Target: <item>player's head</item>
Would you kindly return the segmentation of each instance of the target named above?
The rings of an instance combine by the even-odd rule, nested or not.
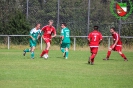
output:
[[[94,26],[94,30],[98,30],[99,27],[98,26]]]
[[[68,25],[65,23],[61,23],[61,27],[64,28]]]
[[[35,26],[37,30],[40,29],[41,24],[39,23],[38,22]]]
[[[54,22],[53,20],[50,20],[48,21],[50,26],[52,26]]]
[[[111,27],[110,30],[110,31],[112,34],[117,30],[113,27]]]

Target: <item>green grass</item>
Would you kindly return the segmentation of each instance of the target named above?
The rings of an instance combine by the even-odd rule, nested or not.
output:
[[[39,57],[41,50],[36,50],[35,53],[35,59],[33,60],[30,59],[30,53],[27,53],[25,57],[23,56],[22,55],[22,50],[12,49],[9,50],[5,49],[1,49],[0,52],[0,88],[132,88],[133,86],[133,52],[129,51],[124,51],[125,55],[127,56],[129,60],[128,62],[124,62],[123,60],[117,52],[112,52],[112,54],[109,61],[105,61],[101,60],[106,56],[107,51],[99,51],[99,52],[95,59],[95,63],[96,64],[92,65],[87,64],[87,61],[90,54],[90,52],[85,50],[79,51],[70,51],[68,60],[66,60],[62,57],[62,53],[58,50],[51,50],[49,53],[49,59],[45,60]]]

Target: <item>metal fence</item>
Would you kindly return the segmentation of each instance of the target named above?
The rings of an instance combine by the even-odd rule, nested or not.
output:
[[[73,47],[74,52],[76,49],[77,44],[79,47],[88,46],[87,40],[88,42],[87,37],[88,36],[73,36],[69,37],[71,38],[71,44]],[[0,42],[0,44],[3,44],[7,46],[7,49],[10,49],[11,44],[12,46],[11,41],[11,37],[25,37],[29,38],[29,35],[0,35],[0,39],[1,37],[4,41],[5,42]],[[122,41],[124,45],[132,47],[133,43],[133,36],[121,36]],[[110,36],[103,36],[103,41],[102,45],[104,45],[106,47],[110,47],[110,45],[112,42],[111,41],[112,37]],[[43,42],[41,37],[39,44],[40,42],[40,48],[42,51],[43,46]],[[55,39],[59,39],[59,36],[55,36],[57,37],[52,39],[54,40]],[[79,44],[80,40],[82,40],[82,44],[81,42],[82,45]],[[55,42],[51,45],[58,45],[56,44],[55,43]],[[59,45],[59,41],[56,40],[56,43],[57,41]],[[6,41],[5,38],[2,37],[6,37]],[[21,44],[16,44],[18,45],[22,44],[20,43]],[[24,42],[23,44],[25,45]],[[27,42],[26,45],[28,44]],[[28,43],[28,40],[27,41]]]
[[[112,14],[110,10],[110,5],[112,1],[112,0],[77,0],[73,0],[73,2],[70,1],[72,0],[66,0],[68,1],[62,0],[43,0],[42,5],[46,5],[47,6],[42,8],[47,8],[45,14],[41,16],[37,16],[33,13],[35,9],[35,7],[39,7],[38,8],[40,7],[37,5],[33,7],[34,0],[27,0],[27,4],[26,8],[27,10],[26,14],[27,18],[31,23],[34,22],[33,18],[36,20],[38,20],[38,19],[35,18],[39,18],[39,20],[42,24],[46,24],[48,19],[54,19],[55,21],[55,26],[57,30],[60,29],[60,23],[62,22],[66,22],[71,31],[73,35],[73,36],[77,36],[76,34],[80,35],[81,36],[87,35],[90,31],[92,31],[94,25],[96,25],[100,26],[100,30],[104,36],[108,36],[109,32],[110,31],[105,31],[112,26],[115,26],[120,35],[132,36],[132,34],[124,34],[126,29],[126,32],[128,28],[129,32],[132,28],[133,30],[133,20],[130,19],[133,19],[133,14],[132,14],[125,20],[120,19],[116,19]],[[121,2],[125,0],[113,0],[115,1],[114,6],[116,2]],[[54,6],[46,4],[51,3],[49,2],[53,3]],[[126,26],[126,25],[130,25],[131,26]],[[115,8],[112,9],[116,10]],[[36,12],[35,12],[36,14],[38,13]],[[47,18],[44,17],[46,16]],[[48,15],[50,16],[47,16]]]
[[[86,38],[88,33],[93,30],[93,25],[97,25],[99,26],[99,30],[102,34],[104,36],[104,40],[102,44],[107,47],[110,45],[111,36],[109,30],[112,26],[116,28],[119,33],[122,37],[122,40],[125,45],[127,45],[131,46],[133,42],[133,38],[131,37],[125,37],[128,36],[133,36],[133,13],[128,17],[125,20],[114,17],[110,10],[110,5],[113,0],[1,0],[0,1],[0,43],[8,46],[8,50],[12,44],[19,45],[24,45],[28,44],[28,34],[23,33],[25,35],[21,35],[12,33],[14,35],[7,35],[6,31],[10,32],[10,27],[8,30],[6,26],[6,24],[11,25],[7,23],[11,20],[9,19],[12,15],[14,16],[18,10],[22,12],[22,14],[26,16],[27,22],[29,22],[31,26],[31,28],[34,27],[35,22],[36,23],[40,23],[43,25],[42,26],[47,24],[49,19],[53,19],[54,21],[54,25],[57,30],[57,35],[59,35],[61,27],[60,28],[60,24],[61,22],[65,22],[67,23],[67,27],[70,29],[71,33],[71,38],[73,49],[76,50],[76,46],[79,45],[79,47],[86,46],[87,44],[87,38]],[[58,45],[59,41],[58,37],[57,37],[53,39],[53,45]],[[115,3],[120,2],[127,1],[127,2],[130,0],[114,0],[115,1],[114,5],[115,7]],[[133,7],[132,7],[128,4],[129,9],[133,10]],[[39,43],[41,42],[41,50],[42,48],[42,40],[40,40]],[[22,31],[24,30],[28,33],[30,31],[23,29]],[[116,12],[116,8],[113,8],[115,12]],[[20,30],[17,28],[15,28],[15,30]],[[133,0],[131,0],[133,4]],[[5,31],[5,33],[2,32]]]
[[[6,24],[9,20],[10,14],[8,13],[11,13],[15,15],[15,10],[17,10],[22,11],[25,16],[32,26],[37,22],[41,23],[42,25],[46,25],[49,19],[53,19],[55,21],[54,25],[58,31],[60,28],[60,23],[62,22],[66,22],[71,31],[71,34],[74,36],[82,36],[86,35],[92,30],[94,25],[97,25],[101,28],[99,29],[105,37],[109,35],[109,31],[105,31],[108,30],[111,26],[115,26],[118,31],[121,35],[122,36],[132,36],[133,30],[132,32],[133,26],[133,13],[125,20],[120,20],[113,16],[110,10],[110,5],[112,0],[1,0],[0,3],[1,3],[0,8],[0,12],[1,16],[0,21],[1,19],[2,26],[1,30],[4,30],[4,24]],[[127,0],[113,0],[116,2],[129,1]],[[133,0],[129,0],[131,1]],[[126,34],[125,32],[126,30]]]

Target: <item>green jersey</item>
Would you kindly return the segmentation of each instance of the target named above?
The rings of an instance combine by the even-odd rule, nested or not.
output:
[[[30,32],[30,36],[32,36],[36,41],[38,37],[40,34],[41,36],[41,30],[40,29],[36,30],[36,28],[33,28]]]
[[[30,32],[30,36],[31,36],[35,39],[34,41],[31,37],[29,41],[30,43],[30,47],[36,46],[37,42],[38,36],[41,35],[41,30],[40,29],[36,30],[36,28],[33,28]]]
[[[64,37],[62,41],[62,43],[70,43],[70,30],[69,29],[65,27],[65,29],[64,27],[61,31],[61,36],[63,36]]]

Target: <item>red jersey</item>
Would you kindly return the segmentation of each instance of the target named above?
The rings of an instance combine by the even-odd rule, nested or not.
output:
[[[44,38],[48,38],[51,39],[52,34],[56,34],[56,31],[54,27],[52,26],[47,25],[45,26],[41,29],[43,33]]]
[[[115,32],[116,33],[112,34],[112,36],[115,44],[116,39],[117,40],[119,41],[117,43],[116,46],[122,45],[122,44],[119,34]]]
[[[98,31],[95,30],[93,31],[90,33],[89,32],[88,38],[90,41],[89,42],[89,46],[92,47],[99,47],[99,44],[102,39],[102,34]]]

